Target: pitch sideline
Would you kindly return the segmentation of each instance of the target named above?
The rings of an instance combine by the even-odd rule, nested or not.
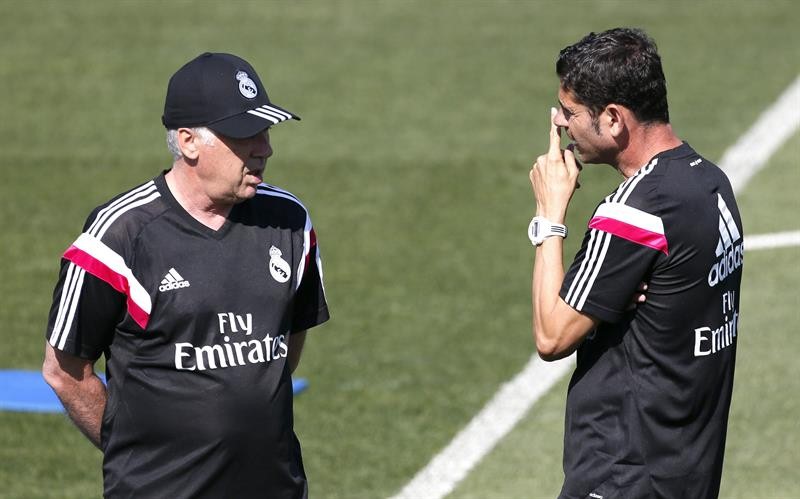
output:
[[[788,231],[782,232],[756,235],[752,236],[745,236],[744,243],[746,251],[760,250],[794,246],[800,246],[800,231]]]
[[[441,499],[450,493],[467,475],[524,416],[537,401],[565,374],[574,366],[574,355],[553,363],[545,363],[534,354],[521,372],[510,381],[502,385],[496,394],[472,420],[392,499]],[[725,152],[719,165],[728,175],[735,192],[740,192],[782,144],[800,128],[800,112],[787,118],[784,109],[800,109],[800,74],[772,105],[760,115],[754,125]],[[800,244],[800,231],[745,237],[746,249],[759,249]]]

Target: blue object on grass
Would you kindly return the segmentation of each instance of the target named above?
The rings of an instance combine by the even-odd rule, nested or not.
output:
[[[309,385],[307,380],[303,378],[297,378],[292,380],[293,394],[296,395],[305,390]]]
[[[22,370],[0,370],[0,410],[26,412],[51,413],[64,411],[62,404],[53,391],[46,383],[43,378],[41,372]],[[308,388],[308,381],[302,377],[292,380],[293,392],[296,395]],[[98,373],[101,379],[105,382],[103,373]]]

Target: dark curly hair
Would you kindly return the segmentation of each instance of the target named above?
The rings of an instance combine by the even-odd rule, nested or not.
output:
[[[599,33],[591,33],[576,43],[561,50],[556,65],[556,71],[563,89],[572,92],[579,102],[588,107],[595,119],[608,103],[621,104],[632,111],[638,120],[644,123],[658,122],[669,123],[666,84],[660,59],[655,42],[643,30],[631,28],[617,28]]]

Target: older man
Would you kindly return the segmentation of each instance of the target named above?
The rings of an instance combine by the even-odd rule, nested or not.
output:
[[[733,381],[743,245],[742,226],[732,188],[723,172],[675,135],[669,121],[665,81],[655,44],[644,32],[634,29],[615,29],[588,36],[561,51],[555,68],[560,79],[559,108],[551,111],[550,151],[538,158],[530,173],[538,211],[528,230],[536,250],[533,278],[533,328],[538,351],[545,360],[559,359],[577,350],[577,366],[569,387],[566,412],[563,498],[710,498],[718,495]],[[588,224],[581,249],[565,275],[562,264],[562,238],[567,236],[564,218],[581,169],[575,157],[585,163],[609,163],[625,178],[618,188],[601,201]],[[632,310],[629,305],[640,281],[648,282],[647,299]],[[564,129],[573,142],[566,150],[560,150],[560,129]]]
[[[266,163],[272,152],[268,128],[297,116],[271,103],[257,73],[247,62],[231,54],[205,53],[184,65],[170,78],[162,121],[167,129],[167,143],[175,159],[171,169],[93,210],[82,233],[64,253],[49,320],[43,373],[79,429],[102,451],[105,497],[307,497],[307,488],[300,447],[293,430],[291,373],[299,361],[307,329],[328,320],[316,234],[305,206],[290,193],[262,182]],[[94,372],[94,363],[104,353],[106,361],[107,389]]]

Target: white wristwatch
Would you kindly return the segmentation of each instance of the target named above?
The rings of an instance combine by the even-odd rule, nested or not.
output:
[[[553,223],[543,217],[535,216],[531,221],[528,227],[528,236],[531,242],[534,246],[538,246],[542,244],[546,238],[553,236],[559,236],[566,239],[568,233],[567,228],[565,225]]]

